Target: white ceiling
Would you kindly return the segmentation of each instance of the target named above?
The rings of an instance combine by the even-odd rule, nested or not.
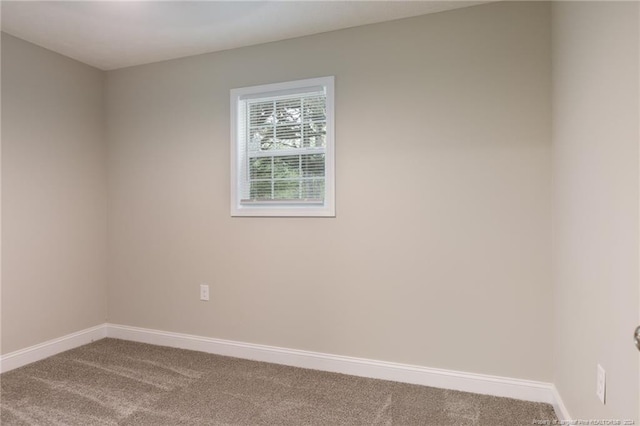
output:
[[[1,1],[2,31],[104,70],[109,70],[198,54],[269,42],[368,24],[454,9],[487,2],[479,1],[277,1],[114,1]]]

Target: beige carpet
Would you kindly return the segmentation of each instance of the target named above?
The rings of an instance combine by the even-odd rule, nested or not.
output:
[[[473,394],[282,366],[112,339],[104,339],[6,373],[1,376],[1,425],[436,425],[531,425],[534,420],[552,420],[556,418],[550,405]]]

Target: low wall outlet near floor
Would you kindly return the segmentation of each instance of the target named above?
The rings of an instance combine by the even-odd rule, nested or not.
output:
[[[605,404],[606,386],[606,375],[605,371],[599,363],[597,366],[597,391],[596,393],[602,404]]]
[[[205,301],[209,301],[209,285],[205,284],[201,284],[200,287],[200,300]]]

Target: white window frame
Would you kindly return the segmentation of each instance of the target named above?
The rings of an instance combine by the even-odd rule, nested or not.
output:
[[[231,165],[231,216],[298,217],[335,217],[335,161],[334,138],[334,76],[324,77],[232,89],[230,93]],[[326,129],[324,202],[288,201],[241,201],[241,189],[246,179],[243,175],[247,168],[242,164],[247,155],[241,152],[243,145],[239,139],[244,132],[241,127],[245,121],[241,117],[244,100],[286,94],[292,94],[308,92],[310,88],[318,88],[319,86],[324,88],[326,95]]]

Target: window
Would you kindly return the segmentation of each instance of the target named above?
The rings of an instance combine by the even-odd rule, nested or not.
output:
[[[335,216],[334,197],[334,150],[333,135],[334,77],[318,78],[235,89],[231,90],[231,216]]]

